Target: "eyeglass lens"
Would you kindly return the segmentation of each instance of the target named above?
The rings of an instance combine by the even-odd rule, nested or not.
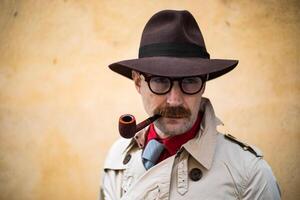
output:
[[[150,77],[149,84],[149,86],[152,91],[157,94],[164,94],[170,91],[172,86],[172,82],[171,78],[167,77],[157,77],[153,76],[155,77]],[[179,79],[180,89],[181,87],[182,92],[186,93],[187,94],[194,94],[200,91],[202,87],[203,83],[202,79],[199,77],[187,77],[185,78]]]

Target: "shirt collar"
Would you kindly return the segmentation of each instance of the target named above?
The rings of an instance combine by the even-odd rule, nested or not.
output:
[[[183,145],[182,148],[189,152],[192,157],[200,163],[207,169],[210,169],[213,161],[215,151],[217,139],[217,131],[216,127],[223,124],[215,115],[213,107],[209,99],[204,97],[202,97],[200,105],[200,113],[203,113],[199,131],[197,135],[192,139]],[[126,153],[134,148],[134,147],[143,148],[145,144],[147,134],[146,134],[149,127],[146,128],[138,132],[125,150]]]

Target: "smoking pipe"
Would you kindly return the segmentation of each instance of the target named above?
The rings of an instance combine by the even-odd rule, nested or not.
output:
[[[155,115],[150,117],[136,125],[136,120],[134,116],[130,114],[125,114],[119,117],[119,132],[122,137],[127,138],[132,138],[135,134],[137,132],[141,130],[152,123],[153,122],[160,117],[162,116],[158,115]]]

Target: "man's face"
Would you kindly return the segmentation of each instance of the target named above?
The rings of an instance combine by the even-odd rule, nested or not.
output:
[[[168,93],[163,95],[159,95],[155,94],[149,89],[148,85],[143,76],[138,73],[133,71],[132,75],[136,88],[140,95],[141,95],[144,107],[148,115],[152,116],[152,115],[160,113],[164,113],[159,119],[154,122],[157,133],[163,138],[171,136],[179,135],[191,129],[197,118],[199,110],[201,98],[203,93],[205,89],[205,84],[200,92],[192,95],[184,94],[181,90],[178,81],[174,81],[172,89]]]

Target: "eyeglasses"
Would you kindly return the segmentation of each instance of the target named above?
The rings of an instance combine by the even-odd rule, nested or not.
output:
[[[148,76],[142,73],[140,74],[144,76],[145,80],[148,84],[149,88],[154,94],[161,95],[167,94],[172,89],[174,81],[178,81],[181,91],[185,94],[192,95],[197,93],[200,92],[206,80],[206,77],[201,76],[183,77],[174,78],[161,76]]]

